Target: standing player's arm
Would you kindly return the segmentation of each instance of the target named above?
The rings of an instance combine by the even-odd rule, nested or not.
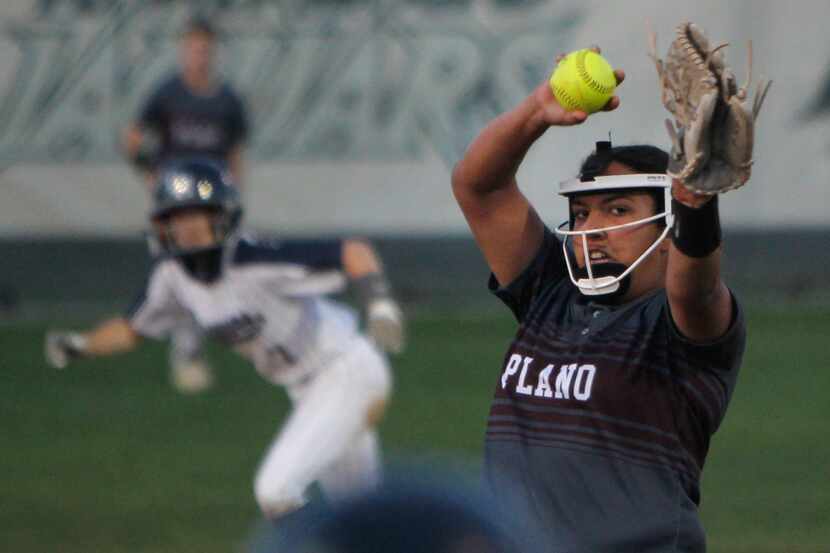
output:
[[[144,133],[141,127],[138,123],[134,122],[128,126],[124,132],[123,141],[123,146],[125,157],[129,160],[134,160],[139,154],[142,143],[144,139]]]
[[[720,265],[722,249],[720,245],[720,228],[718,216],[717,196],[701,196],[688,191],[680,182],[674,181],[673,189],[676,232],[669,252],[666,281],[666,291],[673,320],[678,330],[690,340],[702,342],[716,339],[726,334],[732,319],[732,296],[721,277]]]
[[[383,349],[395,353],[402,352],[405,343],[402,311],[393,297],[390,284],[384,272],[380,257],[368,241],[352,238],[343,241],[341,255],[343,269],[356,293],[365,307],[368,321],[368,332]]]
[[[137,122],[132,122],[124,132],[123,139],[123,149],[125,157],[129,162],[141,175],[148,188],[152,188],[154,177],[153,163],[142,150],[142,145],[145,139],[145,132],[141,125]]]
[[[244,158],[244,147],[242,143],[238,143],[232,148],[228,154],[227,160],[231,175],[236,186],[240,192],[243,190],[245,173]]]
[[[159,132],[166,127],[168,119],[165,115],[166,111],[165,106],[167,102],[168,90],[166,86],[161,86],[150,94],[133,120],[124,132],[123,139],[123,150],[128,161],[141,175],[148,189],[152,191],[155,184],[155,176],[157,160],[156,152],[149,151],[146,144],[148,131]]]
[[[515,175],[530,148],[551,126],[568,126],[582,123],[589,117],[582,111],[565,111],[555,98],[546,80],[516,107],[491,121],[472,143],[453,171],[452,184],[455,197],[491,270],[500,284],[507,285],[520,275],[539,250],[544,236],[544,223],[518,187]],[[616,95],[607,103],[606,110],[614,109],[620,104]],[[624,72],[616,71],[618,82],[624,80]]]
[[[63,368],[73,359],[94,356],[106,356],[133,350],[141,341],[141,337],[131,325],[127,319],[121,317],[108,320],[86,332],[67,332],[55,331],[47,333],[46,342],[46,357],[48,362],[56,368]]]
[[[249,129],[249,120],[247,110],[243,101],[236,91],[231,90],[231,100],[230,104],[231,108],[226,121],[227,131],[230,138],[231,144],[227,157],[227,162],[232,176],[236,184],[241,191],[244,185],[245,172],[244,161],[244,148],[245,144],[248,139]]]

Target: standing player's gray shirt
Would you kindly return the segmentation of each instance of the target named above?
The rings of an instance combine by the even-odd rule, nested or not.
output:
[[[223,82],[210,94],[196,94],[189,89],[180,75],[176,74],[164,80],[144,104],[138,118],[140,124],[159,133],[160,145],[158,164],[177,158],[193,156],[203,156],[225,161],[233,148],[245,141],[248,133],[248,122],[243,102],[228,82]]]
[[[733,298],[733,320],[725,336],[709,344],[692,343],[676,331],[663,288],[627,304],[613,307],[592,302],[570,283],[558,241],[547,229],[540,253],[522,275],[502,289],[491,276],[490,289],[510,307],[521,324],[504,360],[488,420],[485,453],[486,480],[507,517],[514,521],[516,538],[527,539],[526,550],[550,553],[705,552],[705,538],[698,514],[700,475],[712,435],[721,423],[733,391],[745,344],[745,325],[741,309]]]

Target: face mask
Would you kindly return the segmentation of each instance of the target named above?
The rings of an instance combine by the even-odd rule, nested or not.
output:
[[[671,180],[666,174],[628,174],[630,175],[599,176],[583,180],[579,179],[564,182],[560,184],[560,193],[566,197],[576,194],[595,193],[606,193],[610,191],[625,189],[643,189],[647,191],[662,187],[665,195],[665,210],[655,215],[620,225],[616,225],[603,228],[575,231],[571,220],[564,222],[556,229],[556,233],[563,237],[563,252],[571,281],[584,294],[590,296],[601,296],[609,294],[621,295],[626,292],[620,290],[624,285],[627,290],[630,273],[657,247],[668,234],[674,221],[671,211]],[[657,239],[628,267],[619,263],[604,263],[595,265],[591,263],[586,237],[592,234],[598,234],[651,223],[661,219],[665,220],[665,229]],[[582,250],[585,261],[585,267],[580,269],[572,258],[574,254],[569,251],[569,237],[582,236]]]

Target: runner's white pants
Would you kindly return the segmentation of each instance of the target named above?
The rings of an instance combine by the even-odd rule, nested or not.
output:
[[[305,504],[305,491],[316,480],[328,498],[334,500],[370,489],[380,481],[381,462],[378,438],[374,427],[391,390],[391,376],[386,359],[369,340],[361,336],[354,340],[351,348],[305,383],[288,389],[293,405],[293,410],[267,451],[256,474],[254,488],[256,500],[266,516],[278,516]]]

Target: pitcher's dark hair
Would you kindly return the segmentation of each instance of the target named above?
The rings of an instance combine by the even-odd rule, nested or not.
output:
[[[612,146],[610,142],[597,142],[596,150],[583,161],[579,172],[581,177],[590,177],[602,174],[613,161],[617,161],[641,173],[664,173],[668,170],[669,154],[665,151],[655,146],[642,144],[638,145]]]
[[[181,29],[181,36],[185,36],[193,34],[204,34],[212,40],[216,40],[219,34],[217,29],[207,16],[203,14],[195,14],[187,19]]]
[[[640,144],[636,145],[612,146],[610,141],[601,141],[596,143],[596,149],[581,164],[579,174],[581,178],[589,178],[603,174],[613,161],[626,165],[639,173],[655,173],[664,174],[668,171],[669,154],[662,149],[652,145]],[[651,190],[651,194],[655,202],[655,213],[659,213],[665,210],[664,194],[660,191]]]

